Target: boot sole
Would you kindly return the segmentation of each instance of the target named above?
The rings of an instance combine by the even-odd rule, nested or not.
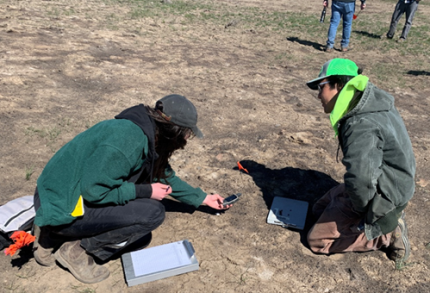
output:
[[[102,281],[109,277],[110,273],[108,270],[106,274],[105,274],[93,279],[83,279],[75,270],[72,265],[70,265],[66,259],[61,255],[61,249],[59,249],[54,255],[56,259],[61,265],[69,270],[76,279],[83,283],[90,284],[97,283]]]

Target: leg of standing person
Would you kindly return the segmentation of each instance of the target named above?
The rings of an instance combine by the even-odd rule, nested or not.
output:
[[[327,42],[326,49],[332,49],[334,45],[337,29],[341,19],[342,13],[341,7],[337,1],[333,1],[332,4],[332,13],[330,21],[330,25],[328,33],[328,38]]]
[[[321,198],[326,206],[318,220],[308,233],[308,242],[313,252],[326,254],[339,252],[360,251],[362,252],[376,250],[390,245],[391,233],[381,236],[369,241],[366,237],[363,231],[358,228],[363,217],[353,211],[351,200],[344,194],[344,183],[332,189],[325,195]],[[320,206],[318,202],[314,207],[314,211],[318,211]],[[326,205],[327,199],[331,201]]]
[[[343,31],[342,36],[341,47],[342,51],[347,51],[348,49],[351,32],[352,26],[353,17],[355,10],[355,2],[344,3],[343,16]]]
[[[397,25],[398,22],[405,11],[405,5],[406,5],[403,1],[399,1],[396,5],[392,17],[391,21],[390,28],[386,36],[388,37],[386,38],[392,39],[395,33]]]
[[[416,11],[418,7],[418,3],[414,1],[407,6],[405,10],[406,18],[405,25],[404,27],[400,38],[402,39],[406,39],[412,25],[412,22]]]

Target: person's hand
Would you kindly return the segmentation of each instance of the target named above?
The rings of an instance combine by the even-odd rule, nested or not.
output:
[[[328,6],[328,1],[323,1],[323,6],[326,7]]]
[[[362,3],[361,6],[361,10],[362,10],[366,7],[366,3]]]
[[[172,192],[171,187],[168,185],[167,185],[160,183],[153,183],[152,185],[151,183],[152,190],[152,194],[150,198],[153,199],[160,201],[166,197],[166,196]]]
[[[217,194],[208,194],[203,202],[203,204],[204,204],[212,208],[219,210],[224,210],[230,208],[232,205],[225,206],[224,208],[223,203],[224,198]]]

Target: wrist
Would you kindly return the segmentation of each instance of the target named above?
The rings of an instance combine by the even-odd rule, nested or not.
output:
[[[204,199],[203,198],[202,204],[203,204],[207,205],[208,199],[209,201],[209,196],[211,195],[207,194],[206,195]]]
[[[151,198],[152,194],[152,186],[149,184],[135,184],[136,198]]]

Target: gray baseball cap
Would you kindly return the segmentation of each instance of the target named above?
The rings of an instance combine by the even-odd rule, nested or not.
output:
[[[197,122],[198,116],[197,111],[194,105],[186,97],[179,95],[175,94],[171,94],[160,99],[156,104],[161,102],[163,106],[163,113],[167,116],[166,119],[177,125],[189,128],[193,131],[194,135],[199,138],[203,138],[203,134],[197,126]]]

